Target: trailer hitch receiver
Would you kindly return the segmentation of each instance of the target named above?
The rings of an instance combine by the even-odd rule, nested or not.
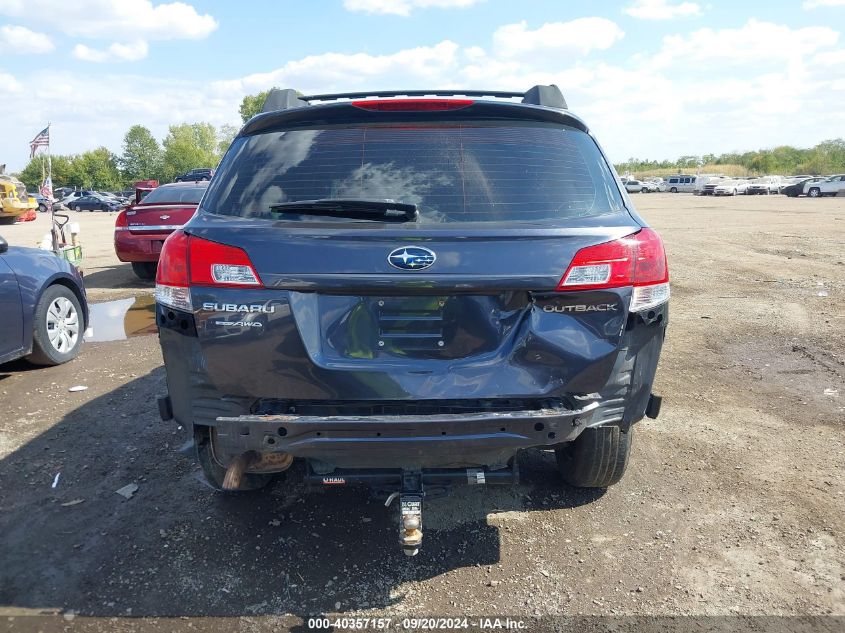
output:
[[[424,494],[422,471],[402,471],[402,487],[399,495],[400,503],[400,542],[404,552],[408,556],[414,556],[418,554],[423,539],[422,526],[422,505]]]
[[[331,487],[359,486],[368,487],[377,495],[388,494],[384,504],[388,508],[398,497],[400,510],[399,521],[399,543],[407,556],[417,556],[423,540],[422,520],[423,498],[434,498],[446,495],[452,486],[475,485],[503,485],[519,483],[518,465],[514,462],[507,468],[491,471],[480,467],[414,470],[396,469],[333,469],[327,474],[315,473],[310,464],[305,479],[307,484],[325,489]]]

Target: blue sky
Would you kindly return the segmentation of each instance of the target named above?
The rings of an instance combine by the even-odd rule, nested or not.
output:
[[[0,0],[0,85],[7,87],[0,103],[0,132],[3,138],[1,161],[18,170],[28,159],[28,141],[51,120],[55,153],[70,153],[104,145],[117,152],[126,129],[137,122],[148,126],[161,138],[172,123],[206,120],[218,125],[239,123],[237,106],[243,95],[276,85],[316,91],[432,87],[524,89],[535,83],[559,83],[572,109],[584,117],[617,163],[631,156],[656,158],[792,144],[808,146],[824,139],[845,136],[845,0],[797,0],[786,2],[694,2],[690,0],[631,0],[599,3],[525,0],[319,0],[314,2],[95,0]]]

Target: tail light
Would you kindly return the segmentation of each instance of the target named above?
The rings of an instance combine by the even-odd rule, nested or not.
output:
[[[634,286],[629,310],[635,312],[653,308],[668,300],[670,292],[667,261],[661,238],[653,229],[645,228],[639,232],[614,241],[584,248],[578,251],[557,287],[557,291],[572,291],[595,290]]]
[[[115,222],[115,230],[127,230],[128,226],[127,210],[122,210],[117,216]]]
[[[400,111],[404,112],[415,111],[439,111],[456,110],[464,108],[474,104],[474,100],[470,99],[378,99],[376,100],[357,100],[350,102],[353,106],[361,109],[373,111],[391,111],[395,112]]]
[[[191,311],[192,307],[189,286],[235,287],[264,287],[248,256],[244,250],[186,234],[180,230],[176,230],[165,241],[161,252],[156,275],[156,301],[181,310]]]

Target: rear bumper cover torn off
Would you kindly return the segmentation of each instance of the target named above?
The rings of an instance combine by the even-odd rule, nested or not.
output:
[[[385,467],[434,467],[455,464],[490,463],[491,455],[500,454],[505,461],[519,449],[554,445],[574,440],[584,429],[594,424],[593,413],[600,406],[596,401],[577,409],[546,409],[502,412],[482,412],[466,414],[347,416],[322,417],[284,414],[219,417],[214,421],[216,453],[235,455],[252,450],[259,452],[285,452],[297,457],[313,459],[337,466],[360,467],[377,463]]]

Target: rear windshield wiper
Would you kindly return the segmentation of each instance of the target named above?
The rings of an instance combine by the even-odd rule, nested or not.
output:
[[[278,213],[284,213],[352,218],[360,218],[392,222],[413,222],[418,220],[417,204],[396,202],[391,200],[341,199],[324,198],[326,199],[304,200],[279,203],[270,206],[271,211]]]

